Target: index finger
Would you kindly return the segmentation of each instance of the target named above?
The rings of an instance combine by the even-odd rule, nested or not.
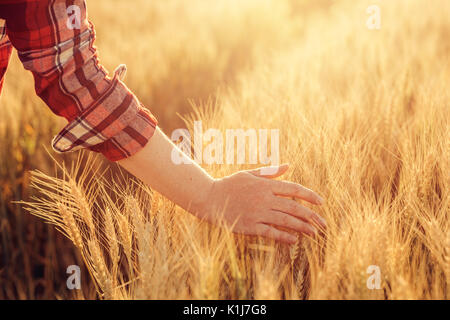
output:
[[[271,180],[272,191],[274,194],[284,196],[297,198],[302,199],[311,203],[320,205],[324,203],[324,199],[317,194],[313,191],[299,184],[287,181]]]

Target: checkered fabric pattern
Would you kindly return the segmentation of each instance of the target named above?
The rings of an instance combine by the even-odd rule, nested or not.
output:
[[[51,109],[54,113],[67,119],[69,122],[53,140],[52,147],[59,152],[73,151],[84,148],[101,153],[111,161],[121,160],[134,154],[144,147],[153,134],[157,125],[157,120],[139,101],[121,80],[126,66],[120,65],[111,79],[106,71],[99,63],[97,50],[94,46],[95,36],[94,25],[88,21],[85,0],[0,0],[0,91],[2,86],[12,47],[16,49],[24,68],[31,71],[34,76],[36,93]]]
[[[6,35],[5,20],[0,20],[0,92],[1,92],[3,85],[4,79],[4,75],[6,71],[7,68],[10,55],[11,55],[12,47],[7,36]]]

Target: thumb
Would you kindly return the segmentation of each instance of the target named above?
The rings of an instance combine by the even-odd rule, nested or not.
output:
[[[247,170],[246,172],[253,174],[254,176],[271,179],[276,178],[284,174],[289,168],[289,164],[282,164],[284,165],[276,166],[270,166],[258,168],[257,169]]]

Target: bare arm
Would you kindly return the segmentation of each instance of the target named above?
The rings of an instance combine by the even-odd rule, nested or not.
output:
[[[210,176],[196,163],[183,154],[182,154],[190,164],[176,164],[172,161],[171,156],[173,149],[177,148],[161,130],[157,128],[154,135],[143,149],[133,156],[119,161],[118,163],[124,168],[145,183],[181,207],[193,213],[198,213],[206,201],[206,197],[212,188],[215,179]]]
[[[277,175],[263,176],[258,170],[242,171],[221,179],[214,179],[196,163],[185,155],[186,163],[176,164],[172,161],[171,155],[174,148],[179,150],[158,128],[153,137],[144,148],[132,157],[118,161],[121,166],[148,185],[180,206],[193,214],[214,224],[223,218],[228,225],[233,227],[234,232],[252,235],[260,235],[283,242],[292,243],[296,240],[294,236],[273,226],[279,226],[314,236],[317,231],[313,225],[325,226],[325,221],[317,214],[288,197],[302,199],[314,204],[321,204],[323,200],[314,192],[295,183],[269,179],[281,176],[288,168],[287,164],[279,167]]]

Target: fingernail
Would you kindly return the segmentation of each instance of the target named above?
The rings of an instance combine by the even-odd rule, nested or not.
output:
[[[320,225],[321,223],[323,227],[327,227],[327,223],[325,219],[323,217],[319,216],[318,217],[320,221]]]
[[[321,205],[325,203],[325,201],[322,197],[318,196],[317,197],[317,204]]]
[[[315,237],[317,233],[317,229],[315,227],[311,226],[309,226],[310,228],[310,235],[313,237]]]

